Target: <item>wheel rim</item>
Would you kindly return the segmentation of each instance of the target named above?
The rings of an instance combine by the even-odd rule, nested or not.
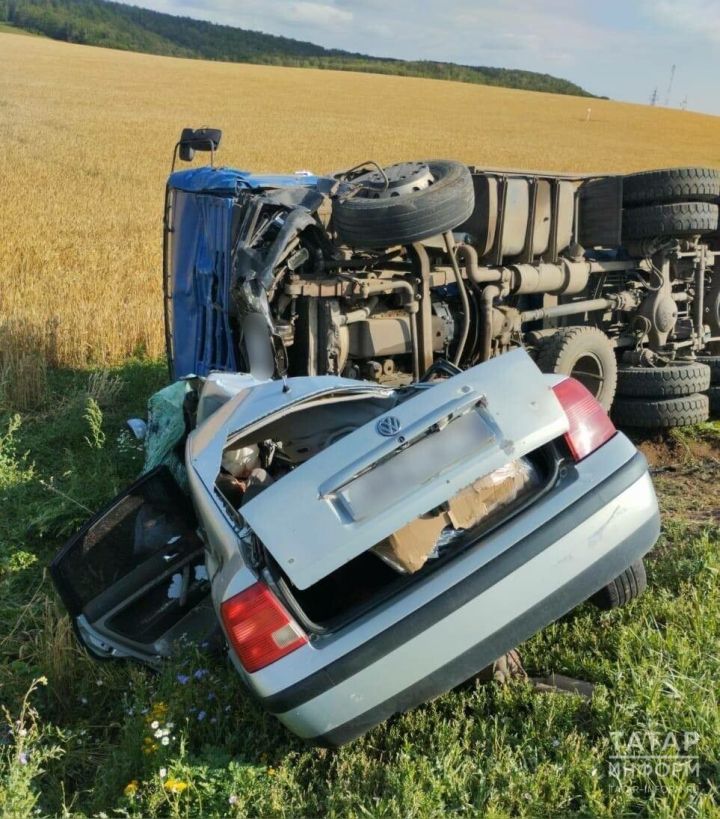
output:
[[[392,198],[408,194],[425,189],[433,185],[436,180],[429,166],[423,162],[409,162],[405,163],[399,163],[383,169],[383,173],[376,171],[357,178],[355,182],[363,185],[364,189],[363,195],[367,198],[374,199],[381,199]]]
[[[605,375],[602,363],[598,357],[591,353],[584,353],[575,362],[571,369],[569,375],[583,384],[596,399],[600,397],[605,383]]]

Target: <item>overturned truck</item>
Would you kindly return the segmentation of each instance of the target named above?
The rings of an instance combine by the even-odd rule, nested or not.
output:
[[[184,130],[175,150],[182,160],[192,160],[196,150],[211,152],[211,165],[170,173],[166,194],[164,275],[168,356],[174,378],[219,370],[252,372],[257,378],[328,374],[370,380],[392,388],[415,382],[438,360],[461,370],[523,346],[544,372],[570,375],[582,382],[621,425],[653,428],[698,423],[720,408],[720,306],[718,210],[720,170],[683,167],[628,175],[572,175],[480,169],[445,160],[407,162],[384,168],[370,161],[336,174],[261,175],[213,165],[221,134],[215,129]]]

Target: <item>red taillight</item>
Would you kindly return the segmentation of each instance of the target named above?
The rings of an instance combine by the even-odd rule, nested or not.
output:
[[[290,617],[266,585],[258,582],[244,591],[223,602],[221,606],[221,614],[228,638],[243,666],[249,672],[254,672],[270,664],[307,643],[307,637]]]
[[[572,378],[567,378],[554,386],[553,390],[564,410],[569,422],[569,429],[564,438],[576,463],[589,455],[615,435],[616,429],[604,409],[589,391],[578,381]]]

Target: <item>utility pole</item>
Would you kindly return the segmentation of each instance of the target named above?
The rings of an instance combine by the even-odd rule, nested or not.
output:
[[[687,108],[688,98],[687,100],[687,95],[686,95],[683,100],[681,106],[681,110],[685,111]]]
[[[658,89],[656,86],[650,98],[650,106],[656,106],[657,101],[658,97]]]
[[[674,63],[671,68],[670,77],[666,95],[665,104],[666,107],[669,107],[672,88],[675,74],[676,70],[676,66]]]

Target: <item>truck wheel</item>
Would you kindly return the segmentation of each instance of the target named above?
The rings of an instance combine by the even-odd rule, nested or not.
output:
[[[474,188],[470,170],[459,162],[441,160],[415,163],[405,163],[385,169],[389,184],[385,187],[383,177],[378,173],[364,175],[353,181],[363,187],[354,197],[334,199],[332,207],[333,225],[341,240],[354,247],[380,248],[395,245],[407,245],[452,229],[468,219],[474,210]]]
[[[720,355],[699,355],[698,362],[710,367],[710,385],[720,384]]]
[[[710,287],[706,294],[704,305],[705,309],[704,311],[705,315],[704,320],[708,325],[712,336],[720,336],[720,270],[716,270],[713,275],[713,279]],[[720,342],[711,342],[710,349],[714,352],[720,352]]]
[[[700,167],[687,167],[660,170],[626,175],[623,181],[623,202],[625,206],[638,206],[654,204],[665,204],[674,202],[713,201],[720,196],[720,170]]]
[[[613,346],[609,338],[599,328],[582,326],[559,328],[552,336],[541,340],[537,361],[540,370],[547,373],[559,373],[571,376],[581,382],[607,411],[611,407],[616,390],[617,380],[617,362]]]
[[[720,417],[720,384],[715,386],[711,386],[708,392],[710,416],[716,418]]]
[[[706,391],[710,385],[711,377],[710,367],[706,364],[698,362],[676,362],[663,367],[621,366],[618,371],[618,395],[625,397],[666,398],[686,396]]]
[[[644,561],[640,559],[634,563],[612,581],[598,591],[590,598],[590,602],[602,610],[610,610],[626,604],[640,596],[647,586],[647,579]]]
[[[628,209],[623,210],[623,240],[636,240],[663,236],[684,237],[715,232],[718,227],[718,214],[719,210],[717,205],[703,202],[687,202]]]
[[[619,398],[615,400],[612,415],[614,421],[621,427],[633,427],[649,429],[659,429],[692,425],[707,421],[709,416],[709,397],[703,393],[687,396],[654,400],[633,398]]]

